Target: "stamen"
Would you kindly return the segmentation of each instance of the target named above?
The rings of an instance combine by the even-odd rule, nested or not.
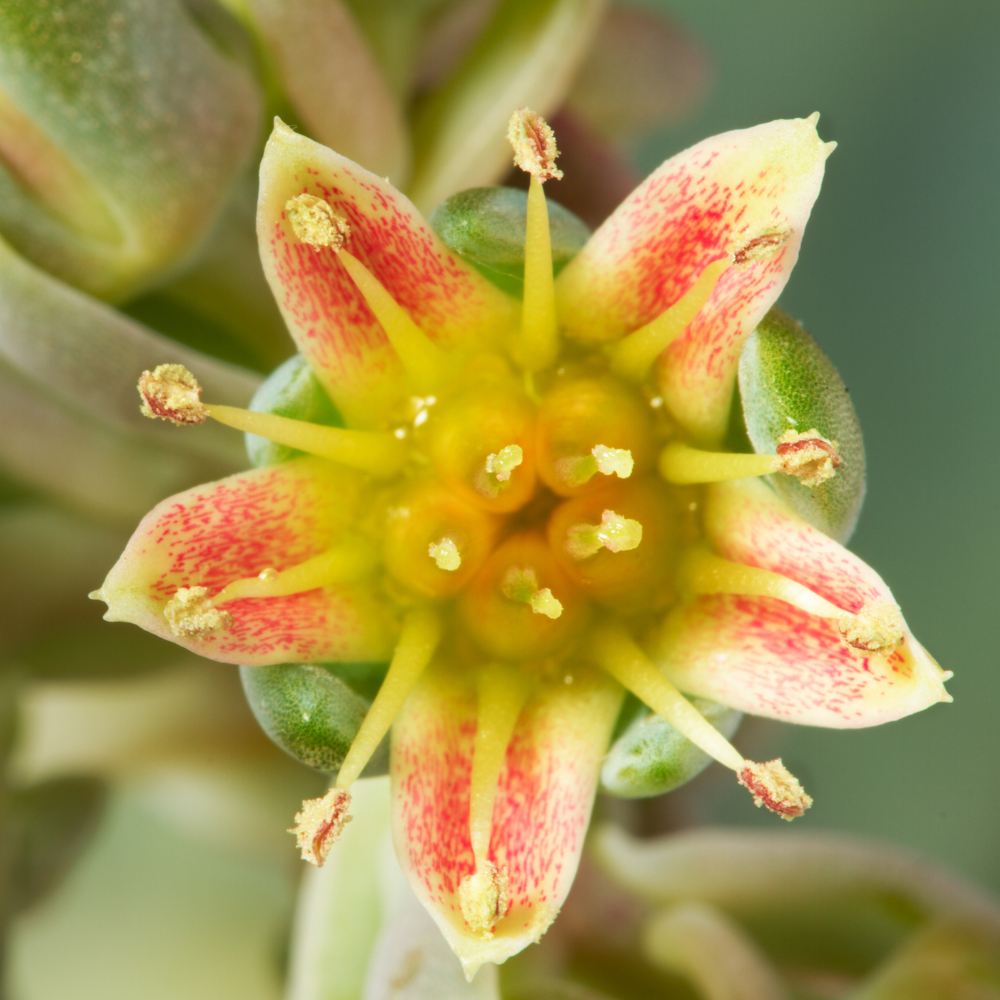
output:
[[[405,444],[389,432],[365,431],[320,425],[272,414],[257,412],[224,405],[206,404],[207,411],[213,419],[232,428],[257,435],[278,443],[367,472],[377,477],[388,477],[395,474],[406,460],[407,450]]]
[[[288,200],[285,206],[285,211],[295,236],[302,242],[318,250],[327,247],[340,250],[350,235],[350,227],[345,219],[334,212],[330,205],[323,199],[313,195],[303,193]]]
[[[552,130],[542,118],[527,108],[521,108],[511,116],[507,136],[514,150],[515,164],[531,175],[528,195],[525,243],[524,280],[521,329],[513,351],[516,359],[527,371],[537,371],[553,364],[558,352],[558,333],[548,212],[542,185],[545,180],[562,177],[562,173],[553,165],[558,152]]]
[[[448,537],[444,537],[438,542],[430,544],[428,550],[429,555],[440,569],[453,572],[459,569],[461,565],[461,555],[455,541]]]
[[[846,611],[823,598],[805,586],[778,573],[725,560],[700,547],[689,551],[683,560],[678,574],[681,589],[690,595],[727,594],[774,597],[816,616],[836,621],[841,638],[845,645],[862,652],[885,653],[897,647],[905,639],[905,625],[898,606],[886,601],[869,601],[855,614]]]
[[[614,372],[622,377],[638,382],[645,378],[657,357],[680,335],[694,319],[711,296],[719,280],[732,263],[731,257],[726,256],[708,265],[690,288],[682,297],[653,320],[616,343],[610,350],[611,367]]]
[[[764,596],[776,598],[819,617],[838,620],[849,614],[796,581],[775,572],[734,562],[721,558],[702,548],[694,548],[687,553],[682,562],[678,576],[681,590],[692,595],[730,594],[750,596]]]
[[[675,484],[709,483],[764,475],[777,471],[777,456],[756,454],[734,454],[704,451],[690,447],[680,442],[672,442],[663,449],[659,461],[659,471],[666,481]]]
[[[168,420],[180,426],[195,425],[204,422],[208,415],[207,409],[200,401],[201,387],[194,375],[182,365],[172,364],[161,364],[152,371],[144,371],[138,380],[138,389],[142,398],[141,415],[154,419],[159,418]]]
[[[727,255],[709,264],[685,294],[656,318],[615,344],[610,350],[611,368],[620,376],[636,381],[643,381],[657,357],[687,328],[710,298],[722,276],[729,267],[746,268],[777,253],[791,236],[791,230],[771,230],[758,234],[742,244],[730,249]]]
[[[552,594],[550,588],[539,589],[536,572],[531,567],[513,567],[506,573],[500,591],[509,599],[516,602],[528,604],[535,613],[542,614],[552,619],[560,618],[564,607]]]
[[[498,781],[515,726],[530,689],[528,678],[521,670],[495,665],[483,669],[480,674],[478,688],[478,716],[470,783],[470,836],[476,867],[475,873],[463,879],[459,889],[460,903],[463,915],[472,929],[486,935],[490,934],[495,923],[505,915],[507,907],[507,870],[497,868],[488,858]]]
[[[232,616],[227,612],[217,610],[209,599],[207,588],[200,586],[179,588],[172,599],[164,607],[164,616],[172,633],[179,637],[203,637],[219,630],[231,627],[233,620]]]
[[[334,786],[321,798],[304,800],[302,810],[295,815],[296,826],[288,831],[296,835],[296,846],[301,849],[301,858],[319,868],[323,865],[333,845],[339,837],[345,825],[352,820],[349,810],[351,802],[350,792]]]
[[[581,560],[591,557],[603,547],[612,552],[628,551],[637,548],[642,539],[642,526],[638,521],[622,517],[610,510],[603,510],[601,525],[582,524],[576,525],[568,530],[565,548],[574,559]]]
[[[718,761],[736,772],[740,781],[754,793],[755,799],[786,819],[796,818],[811,804],[811,800],[781,764],[774,768],[775,762],[763,765],[744,760],[739,753],[687,700],[619,626],[606,625],[595,630],[588,648],[598,664],[607,672],[697,746]],[[792,780],[782,782],[778,777],[782,773]]]
[[[433,388],[445,376],[450,365],[446,353],[431,341],[370,271],[356,257],[341,249],[338,256],[382,327],[411,379],[421,389]]]
[[[807,487],[815,487],[833,477],[841,462],[835,442],[828,441],[814,429],[803,433],[788,431],[782,437],[777,447],[777,454],[737,454],[703,451],[678,442],[673,442],[664,448],[659,458],[659,470],[664,479],[675,484],[709,483],[779,473],[795,476]]]
[[[346,789],[356,780],[376,749],[433,656],[441,637],[441,624],[436,614],[426,607],[409,612],[406,618],[386,676],[345,758],[337,778],[335,788]]]
[[[485,464],[485,473],[493,475],[498,482],[505,482],[509,480],[513,469],[522,464],[523,460],[523,450],[519,445],[513,444],[502,448],[496,453],[487,456]]]
[[[800,434],[790,429],[782,435],[777,446],[776,470],[799,478],[803,485],[811,488],[819,485],[835,476],[836,470],[842,463],[836,442],[826,439],[814,428]]]
[[[215,606],[239,599],[276,597],[305,592],[332,584],[356,580],[370,573],[378,563],[378,554],[370,544],[361,540],[351,540],[298,564],[279,572],[269,567],[256,576],[235,581],[226,586],[211,602]]]

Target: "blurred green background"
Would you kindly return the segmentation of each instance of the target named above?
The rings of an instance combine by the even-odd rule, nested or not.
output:
[[[994,456],[1000,449],[995,381],[1000,365],[1000,283],[995,275],[1000,227],[1000,4],[970,0],[853,0],[829,4],[796,0],[672,0],[654,6],[672,13],[700,39],[715,63],[715,83],[701,109],[680,128],[644,144],[637,157],[643,171],[708,134],[820,110],[820,136],[838,141],[806,234],[799,262],[781,302],[820,342],[845,378],[864,428],[869,467],[868,498],[851,547],[887,579],[916,635],[954,678],[948,685],[956,701],[880,729],[848,733],[791,727],[744,733],[781,756],[816,799],[800,829],[833,828],[884,837],[926,851],[1000,890],[999,674],[992,628],[999,624],[996,515],[1000,476]],[[729,824],[773,826],[773,817],[757,813],[740,788],[708,779],[702,817]]]

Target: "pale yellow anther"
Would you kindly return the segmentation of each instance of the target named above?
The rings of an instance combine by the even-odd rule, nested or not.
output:
[[[487,456],[485,464],[485,471],[494,476],[497,481],[505,482],[510,479],[512,471],[523,462],[523,449],[518,445],[512,444],[502,448],[496,453]]]
[[[506,574],[501,586],[501,591],[509,600],[528,604],[534,613],[542,614],[552,619],[560,617],[563,610],[562,604],[553,596],[550,588],[539,589],[536,572],[530,567],[513,567]]]
[[[905,639],[905,625],[899,606],[887,601],[873,601],[865,604],[857,614],[845,614],[838,620],[838,628],[842,639],[847,645],[864,652],[887,653],[896,648]]]
[[[797,477],[805,486],[812,488],[820,485],[836,475],[836,471],[842,463],[836,442],[823,438],[814,427],[806,432],[786,431],[779,440],[774,467],[776,471]]]
[[[746,268],[759,261],[765,260],[775,255],[784,245],[792,235],[792,230],[787,228],[778,228],[761,232],[742,243],[731,248],[729,252],[733,265],[741,269]]]
[[[174,596],[164,607],[164,616],[172,633],[179,637],[201,637],[232,626],[233,618],[229,613],[215,608],[208,596],[207,588],[200,586],[185,588],[179,588]]]
[[[581,560],[591,557],[603,548],[613,553],[632,550],[638,547],[642,539],[642,525],[638,521],[622,517],[610,509],[602,512],[602,522],[598,525],[584,524],[576,525],[569,529],[565,544],[566,550],[574,559]]]
[[[325,200],[311,194],[300,194],[286,201],[285,211],[296,238],[317,250],[328,247],[337,250],[342,249],[350,235],[350,227],[345,219],[337,214]]]
[[[440,541],[429,544],[428,554],[440,569],[452,572],[458,570],[461,565],[461,554],[454,540],[449,537],[444,537]]]
[[[350,814],[351,795],[347,790],[335,787],[330,789],[322,798],[310,799],[303,802],[302,810],[295,815],[296,826],[288,831],[296,836],[296,846],[301,849],[301,858],[320,868],[325,861],[331,848],[339,837],[344,827],[353,818]]]
[[[802,815],[812,805],[813,800],[804,790],[801,784],[788,770],[779,758],[763,763],[747,761],[738,773],[738,782],[751,792],[755,805],[764,806],[784,819],[790,821]]]
[[[490,861],[483,861],[473,874],[465,877],[459,887],[459,899],[462,915],[472,931],[484,938],[492,937],[494,925],[505,915],[508,905],[508,873],[506,868],[499,868]]]
[[[555,167],[555,160],[559,154],[552,129],[542,117],[527,107],[522,107],[513,113],[508,124],[507,137],[513,149],[515,165],[541,182],[551,179],[561,179],[563,175],[562,171]]]
[[[201,387],[194,375],[184,366],[177,364],[161,364],[152,371],[144,371],[138,380],[138,389],[142,400],[140,411],[145,417],[165,419],[181,426],[199,424],[205,421],[209,414],[207,407],[200,402]]]
[[[614,474],[621,478],[628,478],[633,471],[634,463],[630,450],[624,449],[610,448],[598,443],[591,452],[596,461],[598,472],[608,476]]]

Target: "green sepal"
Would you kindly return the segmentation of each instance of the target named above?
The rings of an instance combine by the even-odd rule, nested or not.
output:
[[[39,903],[58,886],[87,846],[97,827],[106,797],[105,783],[94,777],[75,776],[54,778],[11,793],[8,802],[10,821],[9,833],[11,840],[10,906],[12,912],[19,913]]]
[[[370,706],[368,699],[362,697],[333,672],[340,665],[296,664],[282,664],[270,666],[240,666],[240,675],[247,700],[258,722],[273,742],[294,758],[319,771],[336,772],[340,767]],[[388,772],[388,740],[384,739],[363,772],[364,777],[376,776]]]
[[[488,279],[508,294],[519,298],[523,296],[524,253],[527,210],[527,191],[506,187],[481,187],[462,191],[441,203],[431,215],[430,223],[439,236],[454,253],[474,266]],[[558,275],[589,239],[590,230],[580,218],[550,199],[548,206],[554,275]]]
[[[270,374],[255,394],[249,408],[254,411],[268,413],[324,425],[343,427],[344,420],[313,373],[303,355],[297,353],[282,364]],[[305,453],[249,433],[245,437],[247,454],[252,465],[256,467],[284,462]]]
[[[789,430],[804,432],[815,428],[824,438],[836,442],[842,463],[833,478],[817,486],[808,488],[793,476],[778,474],[768,477],[773,487],[799,516],[837,541],[845,543],[854,530],[865,493],[865,456],[860,425],[847,389],[832,363],[801,325],[779,309],[773,308],[749,337],[740,357],[738,380],[747,432],[756,453],[774,453],[782,435]]]
[[[694,778],[712,762],[712,758],[680,733],[674,726],[642,705],[619,737],[614,741],[602,767],[601,790],[615,796],[625,798],[644,798],[672,791]],[[728,739],[734,734],[742,718],[741,712],[703,698],[690,698],[691,702],[712,725]]]

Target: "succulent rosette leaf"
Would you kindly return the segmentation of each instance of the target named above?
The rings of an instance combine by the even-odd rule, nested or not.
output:
[[[402,869],[471,977],[483,962],[501,962],[544,934],[570,889],[607,749],[627,690],[663,721],[645,743],[628,729],[615,747],[640,765],[605,768],[605,785],[617,794],[648,794],[678,785],[713,758],[733,770],[758,803],[791,820],[812,801],[780,761],[747,761],[728,739],[741,711],[834,728],[880,724],[946,699],[943,673],[912,637],[887,587],[871,569],[790,507],[766,477],[788,476],[815,490],[862,454],[852,438],[837,450],[843,421],[781,432],[773,444],[748,415],[745,428],[775,451],[726,453],[722,449],[743,344],[769,311],[790,274],[830,148],[816,134],[816,116],[727,133],[677,155],[642,184],[556,275],[544,182],[559,175],[554,137],[543,119],[523,108],[509,122],[516,163],[531,177],[526,200],[477,196],[450,202],[433,227],[392,184],[277,122],[262,163],[258,227],[264,269],[302,356],[273,375],[249,411],[202,399],[196,378],[182,366],[163,364],[140,379],[144,412],[186,425],[213,419],[249,434],[257,468],[166,500],[146,517],[99,592],[112,620],[129,620],[209,657],[241,665],[258,717],[288,752],[337,776],[327,796],[305,802],[295,828],[305,859],[322,864],[350,816],[351,788],[391,730],[392,833]],[[375,694],[364,716],[348,690],[336,712],[306,707],[341,685]],[[786,356],[787,384],[807,384],[818,355]],[[766,414],[767,379],[744,379],[747,414]],[[511,219],[524,210],[521,269],[509,259]],[[483,266],[492,225],[496,229],[506,272]],[[788,417],[817,414],[815,392]],[[521,300],[502,289],[519,277]]]

